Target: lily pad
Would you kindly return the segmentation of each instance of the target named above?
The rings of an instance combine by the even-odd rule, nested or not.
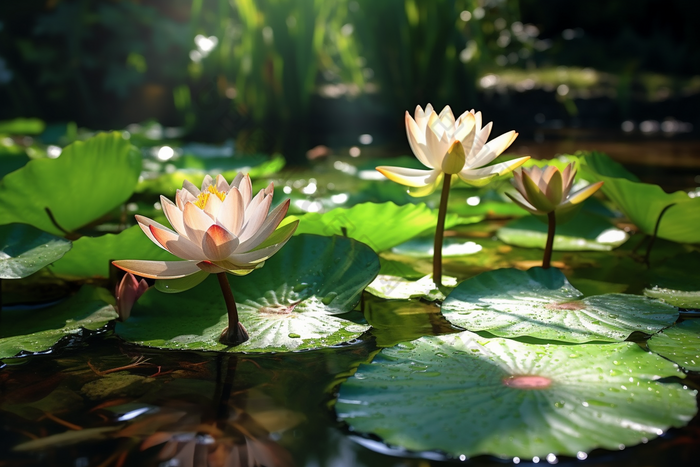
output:
[[[653,287],[644,289],[644,294],[648,297],[661,300],[669,304],[682,308],[700,308],[700,290],[696,291],[686,291],[670,289],[658,287]]]
[[[76,142],[65,148],[58,159],[33,159],[22,168],[5,176],[0,183],[0,223],[5,224],[15,222],[27,223],[52,234],[63,235],[98,219],[128,199],[132,194],[141,170],[141,155],[118,133],[109,133],[96,136],[85,142]],[[47,209],[58,224],[64,231],[58,228],[52,221]]]
[[[554,242],[554,250],[561,251],[609,251],[623,244],[630,237],[626,232],[611,225],[609,221],[599,216],[583,212],[579,212],[572,220],[557,227]],[[546,243],[548,226],[533,216],[527,216],[510,222],[498,230],[497,235],[498,239],[508,244],[521,247],[544,249]]]
[[[315,213],[308,213],[299,217],[300,221],[296,234],[311,233],[322,235],[343,235],[344,229],[348,237],[358,240],[368,245],[376,252],[387,250],[408,240],[426,231],[434,230],[437,223],[437,210],[431,210],[424,204],[398,206],[390,202],[385,203],[367,203],[359,204],[350,208],[337,208],[323,214]],[[445,222],[445,227],[449,228],[456,225],[477,222],[483,217],[461,218],[453,215],[448,215]]]
[[[662,264],[653,267],[650,272],[650,286],[644,290],[644,294],[650,297],[660,299],[672,305],[684,308],[700,308],[700,252],[693,251],[689,253],[685,252],[669,259]]]
[[[650,350],[676,363],[687,370],[694,371],[700,371],[700,321],[696,320],[686,320],[655,335],[647,341],[647,345]]]
[[[0,279],[20,279],[28,276],[60,258],[71,249],[71,241],[51,235],[26,224],[9,224],[0,226]]]
[[[687,193],[680,191],[668,194],[658,185],[635,182],[627,178],[622,178],[624,174],[606,167],[613,162],[599,153],[596,157],[579,158],[586,173],[587,177],[594,181],[604,181],[601,190],[640,230],[648,235],[653,235],[658,221],[661,216],[657,237],[681,243],[700,243],[700,198],[691,198]]]
[[[81,237],[73,242],[73,249],[60,260],[51,266],[51,270],[54,274],[66,277],[75,278],[109,277],[109,265],[112,260],[123,259],[132,259],[173,261],[178,259],[173,255],[154,244],[143,232],[139,226],[133,226],[118,234],[108,234],[98,237]]]
[[[643,296],[613,293],[583,298],[583,294],[572,286],[558,268],[533,268],[527,271],[512,269],[501,269],[483,273],[459,284],[443,303],[442,308],[443,313],[449,321],[472,331],[486,331],[500,337],[530,336],[541,339],[576,343],[594,341],[615,342],[625,340],[634,330],[652,334],[674,323],[679,315],[677,308]]]
[[[116,318],[117,314],[112,305],[113,299],[107,290],[90,286],[83,286],[78,293],[66,300],[56,305],[41,309],[24,310],[16,309],[2,309],[2,326],[0,326],[0,359],[12,357],[22,353],[36,353],[48,350],[64,337],[78,334],[83,330],[95,331],[100,330],[111,320]]]
[[[241,321],[246,327],[251,339],[236,347],[228,347],[218,342],[219,335],[227,325],[227,316],[222,295],[216,277],[210,277],[194,288],[179,294],[165,294],[153,289],[146,292],[135,305],[129,320],[117,324],[116,332],[124,339],[142,345],[160,348],[260,352],[299,350],[331,346],[354,339],[370,327],[350,320],[362,317],[347,315],[359,301],[362,291],[376,276],[380,267],[377,255],[366,245],[348,238],[302,235],[291,239],[282,250],[266,262],[264,267],[246,276],[234,277],[230,280]]]
[[[567,346],[526,344],[506,339],[485,339],[468,331],[447,336],[427,337],[382,350],[371,364],[363,364],[340,388],[336,410],[340,418],[348,423],[354,431],[377,435],[387,443],[415,451],[438,450],[462,459],[482,454],[529,459],[560,455],[579,456],[595,448],[619,449],[659,436],[670,427],[679,427],[688,423],[696,412],[696,391],[686,389],[678,383],[661,383],[659,378],[684,376],[674,364],[644,351],[633,343]]]
[[[15,118],[17,119],[0,121],[0,134],[32,135],[39,135],[45,130],[46,125],[42,120],[33,118]]]

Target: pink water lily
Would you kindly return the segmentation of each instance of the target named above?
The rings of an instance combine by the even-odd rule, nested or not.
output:
[[[124,270],[144,277],[158,279],[173,279],[185,277],[201,270],[211,273],[225,272],[237,275],[245,275],[260,267],[286,243],[295,231],[298,221],[276,230],[288,211],[289,199],[268,213],[273,197],[273,183],[253,197],[251,180],[248,175],[238,174],[229,185],[221,174],[215,180],[206,175],[200,190],[187,180],[183,184],[183,188],[177,191],[175,203],[161,195],[161,206],[174,231],[148,218],[137,215],[136,219],[143,232],[157,245],[186,261],[162,261],[124,260],[114,261],[115,265]]]
[[[488,166],[497,157],[511,145],[518,135],[514,130],[501,135],[487,143],[492,127],[491,122],[482,127],[482,112],[467,111],[456,118],[448,105],[438,115],[433,109],[432,105],[428,104],[424,111],[421,106],[416,106],[414,119],[407,111],[405,115],[406,131],[411,149],[418,160],[430,170],[383,166],[376,169],[391,180],[412,188],[409,193],[415,196],[426,196],[434,192],[446,175],[458,175],[461,180],[472,186],[483,186],[496,176],[505,174],[518,167],[528,160],[528,156]]]
[[[131,310],[134,304],[149,287],[149,286],[145,279],[137,280],[134,275],[130,273],[126,273],[115,289],[116,306],[115,306],[120,321],[125,321],[130,315]]]
[[[183,184],[183,188],[177,191],[175,203],[161,195],[161,206],[174,231],[148,218],[136,215],[136,220],[143,231],[155,244],[185,261],[165,261],[121,260],[112,262],[118,267],[130,273],[153,279],[179,279],[202,271],[216,274],[224,297],[228,313],[229,325],[222,333],[220,341],[228,345],[237,345],[248,340],[247,330],[239,321],[235,302],[226,274],[245,275],[263,266],[264,262],[282,248],[294,233],[299,220],[278,228],[288,210],[290,202],[288,199],[270,212],[273,195],[273,183],[253,197],[250,177],[239,173],[229,185],[221,174],[214,179],[208,174],[199,189],[187,180]]]

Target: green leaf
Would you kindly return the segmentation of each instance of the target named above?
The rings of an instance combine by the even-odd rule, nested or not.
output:
[[[378,297],[386,299],[402,299],[419,298],[424,297],[430,300],[443,300],[445,297],[435,284],[431,275],[427,275],[419,279],[414,281],[391,275],[380,275],[365,289],[370,293]],[[443,276],[442,281],[443,285],[450,287],[456,286],[457,282],[455,278]]]
[[[582,158],[582,164],[590,178],[595,181],[604,181],[601,190],[640,230],[648,235],[653,235],[658,220],[663,212],[659,226],[658,237],[681,243],[700,243],[700,198],[691,198],[687,193],[680,191],[669,194],[657,185],[636,182],[623,178],[604,175],[615,172],[601,169],[602,162],[594,163]],[[596,169],[600,170],[605,173],[600,173]]]
[[[700,252],[692,251],[683,253],[669,259],[662,264],[653,267],[650,272],[651,277],[650,282],[651,287],[645,288],[644,294],[650,297],[660,299],[672,305],[684,308],[700,308],[700,271],[698,267],[700,263]]]
[[[40,135],[44,130],[46,125],[42,120],[33,118],[18,118],[12,120],[0,121],[0,134],[29,135]]]
[[[227,347],[218,342],[219,336],[228,323],[224,302],[216,277],[210,277],[197,287],[177,295],[160,293],[156,290],[149,290],[139,299],[126,323],[117,323],[117,333],[126,340],[142,345],[163,348],[263,352],[297,350],[330,346],[353,339],[368,329],[367,325],[359,324],[339,316],[349,313],[359,301],[363,289],[372,281],[379,271],[379,261],[375,253],[365,245],[347,238],[304,235],[291,238],[283,249],[265,263],[263,268],[243,277],[229,276],[240,318],[250,335],[250,340],[236,347]]]
[[[576,343],[594,341],[612,342],[625,340],[632,332],[639,331],[651,334],[674,323],[678,317],[678,310],[674,307],[643,296],[624,294],[607,294],[583,298],[583,294],[573,287],[558,269],[533,268],[527,271],[512,269],[502,269],[486,272],[461,283],[447,298],[442,305],[443,314],[449,321],[472,331],[487,331],[494,335],[502,337],[530,336],[541,339]]]
[[[700,371],[700,321],[693,319],[684,321],[657,334],[647,341],[647,345],[650,350],[676,363],[685,369],[691,371]]]
[[[661,300],[668,304],[682,308],[700,308],[700,290],[696,291],[685,291],[656,287],[644,289],[644,295],[652,298]]]
[[[583,212],[579,212],[573,219],[566,223],[557,226],[554,242],[554,250],[561,251],[609,251],[623,244],[630,237],[627,233],[611,225],[609,221],[599,216]],[[527,216],[508,223],[497,231],[498,239],[508,244],[521,247],[544,249],[547,238],[547,225],[539,220],[534,216]]]
[[[111,304],[113,299],[107,290],[84,285],[77,294],[58,304],[47,308],[26,310],[18,309],[2,309],[2,326],[0,326],[0,359],[12,357],[23,351],[33,353],[45,351],[49,349],[65,336],[72,336],[80,334],[83,329],[94,331],[100,330],[111,320],[116,318],[117,314]]]
[[[110,262],[114,260],[127,259],[152,260],[174,261],[178,258],[154,244],[143,232],[137,224],[118,234],[108,234],[98,237],[82,237],[73,242],[73,248],[63,258],[52,265],[51,269],[54,274],[70,278],[90,278],[97,277],[108,278]]]
[[[421,258],[432,258],[434,250],[434,234],[430,236],[423,236],[415,238],[396,246],[391,249],[392,253]],[[455,257],[460,257],[479,253],[482,249],[481,245],[473,241],[455,237],[443,238],[442,254],[444,258]]]
[[[160,280],[156,280],[155,284],[155,288],[162,293],[180,293],[191,289],[203,282],[210,275],[205,271],[199,271],[199,272],[178,279]]]
[[[58,159],[40,159],[31,161],[22,168],[5,176],[0,182],[0,222],[4,224],[15,222],[27,223],[55,235],[65,234],[51,220],[46,210],[50,210],[58,224],[67,231],[71,232],[99,218],[127,200],[132,194],[141,170],[141,156],[118,132],[99,135],[85,142],[76,142],[65,148]]]
[[[367,244],[375,251],[380,252],[402,243],[418,235],[427,230],[434,230],[437,223],[437,210],[431,210],[424,204],[398,206],[393,203],[367,203],[359,204],[350,208],[337,208],[323,214],[313,213],[308,213],[299,217],[300,221],[296,234],[309,233],[324,235],[343,235],[343,229],[347,230],[347,236]],[[456,225],[477,222],[483,217],[461,218],[448,214],[444,227],[449,228]]]
[[[61,258],[71,247],[71,242],[62,238],[56,237],[31,226],[23,224],[10,224],[0,226],[0,279],[20,279],[30,275],[47,265]]]
[[[447,336],[427,337],[382,350],[371,364],[360,365],[355,375],[341,385],[336,406],[337,413],[355,432],[372,433],[388,444],[415,451],[440,450],[454,457],[490,454],[503,458],[544,459],[550,454],[576,456],[597,448],[617,450],[657,437],[670,427],[685,426],[696,413],[696,391],[685,389],[679,383],[661,383],[658,378],[684,376],[675,365],[643,350],[633,343],[570,346],[525,344],[505,339],[485,339],[468,331]],[[521,387],[529,381],[535,388]]]
[[[584,175],[594,171],[596,174],[608,177],[619,178],[625,179],[634,182],[640,182],[639,178],[630,172],[617,162],[605,154],[595,151],[589,152],[581,151],[575,156],[565,156],[579,161],[579,167],[582,167]]]

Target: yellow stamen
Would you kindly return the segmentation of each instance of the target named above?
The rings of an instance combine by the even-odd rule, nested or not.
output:
[[[194,204],[201,209],[203,209],[207,202],[210,195],[213,194],[217,196],[221,201],[224,201],[227,193],[219,191],[214,185],[210,185],[206,191],[202,191],[198,196]]]

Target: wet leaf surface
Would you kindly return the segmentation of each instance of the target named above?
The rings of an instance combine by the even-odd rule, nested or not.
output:
[[[700,371],[700,321],[691,319],[692,320],[686,320],[653,336],[647,343],[650,350],[676,363],[684,369],[692,371]]]
[[[449,321],[472,331],[487,331],[499,337],[529,336],[547,340],[573,342],[603,341],[608,342],[622,341],[635,331],[651,334],[674,323],[678,317],[677,308],[643,296],[627,294],[608,294],[583,298],[583,294],[572,286],[561,272],[555,268],[546,269],[534,268],[527,271],[504,269],[483,273],[459,284],[443,303],[442,312]]]
[[[71,242],[62,238],[52,235],[25,224],[9,224],[0,226],[0,279],[20,279],[28,276],[59,259],[72,248]]]
[[[447,336],[425,337],[382,350],[371,364],[364,364],[341,386],[336,407],[337,414],[357,432],[374,434],[390,445],[416,451],[443,451],[454,457],[490,454],[505,458],[513,457],[545,459],[549,454],[577,456],[599,447],[615,450],[640,443],[660,435],[670,427],[685,425],[696,413],[695,392],[675,383],[661,383],[658,378],[683,375],[674,364],[644,351],[632,343],[569,346],[525,344],[505,339],[485,339],[468,331]]]

